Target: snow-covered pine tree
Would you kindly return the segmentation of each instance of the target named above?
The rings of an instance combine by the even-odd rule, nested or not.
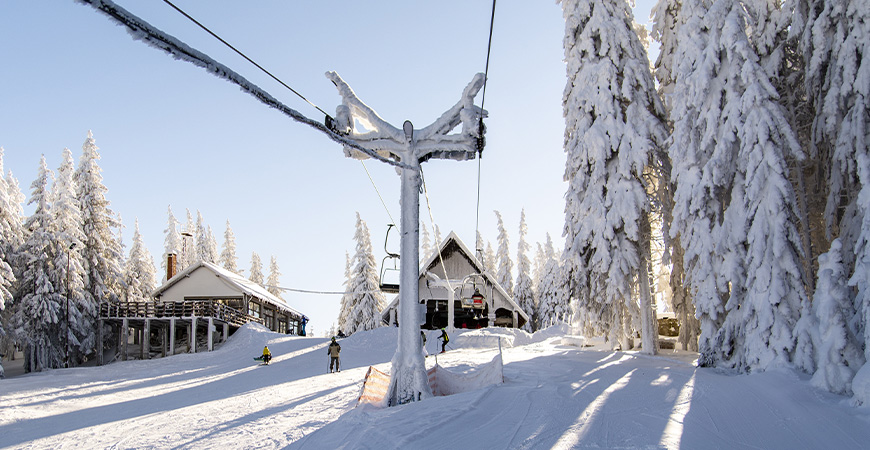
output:
[[[168,272],[167,268],[168,258],[168,254],[176,254],[175,267],[174,273],[179,273],[182,269],[182,238],[178,230],[179,222],[174,216],[170,205],[168,208],[168,216],[167,227],[164,231],[165,238],[164,241],[164,251],[161,262],[161,267],[163,271],[162,280],[166,281]]]
[[[518,244],[517,257],[517,274],[516,285],[514,291],[514,299],[517,303],[526,313],[530,319],[524,326],[523,329],[529,332],[535,332],[537,330],[532,319],[535,315],[536,308],[531,276],[531,265],[528,256],[529,246],[525,239],[528,232],[525,220],[525,216],[524,209],[522,209],[520,218]]]
[[[6,311],[0,311],[0,320],[4,325],[0,325],[6,329],[6,336],[0,336],[0,342],[8,349],[18,344],[14,325],[12,320],[19,305],[21,296],[17,294],[19,290],[26,263],[21,253],[22,246],[27,236],[27,231],[24,225],[23,205],[26,200],[25,196],[21,191],[17,180],[9,170],[4,180],[6,184],[8,203],[0,208],[0,220],[3,224],[3,228],[9,230],[2,238],[0,245],[5,245],[5,259],[11,267],[13,277],[13,283],[10,289],[12,296],[12,304],[6,303]]]
[[[676,182],[672,237],[679,235],[685,251],[684,262],[701,321],[700,364],[729,366],[744,370],[767,368],[797,360],[801,366],[809,349],[809,336],[793,334],[801,310],[808,305],[802,282],[800,238],[794,225],[797,216],[795,198],[787,177],[786,156],[801,158],[801,152],[776,100],[776,94],[747,36],[745,10],[734,0],[684,0],[680,13],[684,18],[678,32],[678,48],[674,55],[676,79],[672,105],[674,131],[669,152],[674,165],[672,180]]]
[[[544,275],[544,268],[546,264],[546,254],[543,247],[540,242],[536,242],[536,248],[535,257],[533,262],[532,281],[534,296],[535,310],[533,314],[533,320],[535,329],[539,330],[542,329],[541,311],[542,305],[540,297],[542,282]]]
[[[540,301],[539,315],[540,319],[540,330],[561,323],[568,323],[570,314],[570,307],[560,264],[560,259],[556,254],[551,236],[547,232],[544,250],[544,259],[541,282],[538,289],[538,294]]]
[[[434,232],[434,240],[433,247],[432,251],[434,252],[438,250],[439,249],[442,242],[442,234],[441,234],[439,226],[437,224],[433,224]]]
[[[851,395],[851,381],[865,361],[861,348],[862,343],[853,332],[847,321],[854,315],[846,274],[841,255],[842,247],[839,239],[834,239],[828,252],[819,256],[819,278],[813,304],[813,311],[819,331],[815,334],[817,355],[816,369],[812,379],[812,385],[843,395]]]
[[[483,263],[486,271],[494,275],[497,270],[497,261],[495,252],[491,243],[492,242],[487,241],[486,249]]]
[[[207,228],[207,248],[208,262],[212,263],[217,264],[219,260],[219,256],[218,247],[217,243],[216,238],[210,225]]]
[[[84,234],[83,246],[81,251],[84,272],[85,294],[81,306],[83,324],[82,328],[91,330],[91,335],[82,340],[82,345],[94,350],[96,344],[97,316],[99,312],[99,305],[104,302],[116,301],[122,293],[121,285],[123,256],[119,244],[111,230],[122,226],[109,207],[109,202],[105,197],[107,189],[102,182],[102,170],[96,162],[101,158],[90,130],[82,148],[82,153],[75,175],[78,202],[81,209]]]
[[[356,231],[354,237],[356,244],[355,266],[352,273],[352,282],[351,286],[353,310],[350,319],[349,332],[370,330],[381,326],[380,312],[386,307],[383,296],[379,288],[379,284],[377,262],[373,254],[369,231],[366,224],[357,212]]]
[[[352,261],[350,256],[346,251],[346,262],[344,275],[345,281],[343,282],[344,292],[340,301],[340,307],[338,321],[338,330],[344,332],[345,334],[349,334],[349,321],[353,308],[353,296],[351,290],[352,280],[351,273],[352,267]]]
[[[69,299],[69,311],[64,312],[64,322],[68,317],[70,321],[68,332],[71,352],[68,361],[70,365],[75,365],[94,348],[94,331],[91,327],[92,323],[82,318],[82,307],[84,300],[83,262],[80,250],[83,246],[84,237],[81,211],[76,196],[74,159],[71,151],[65,147],[62,156],[62,162],[57,171],[52,190],[51,214],[57,240],[55,244],[53,269],[50,280],[64,299],[64,309]]]
[[[497,267],[496,280],[509,296],[513,296],[513,277],[512,273],[513,267],[513,262],[510,257],[510,248],[508,235],[501,215],[499,211],[494,211],[497,218],[498,232],[498,244],[497,253],[493,262],[497,261]]]
[[[13,240],[19,239],[12,234],[16,232],[10,223],[14,219],[11,213],[13,209],[11,204],[12,200],[9,195],[6,180],[1,176],[4,172],[3,165],[3,157],[4,150],[0,146],[0,313],[6,308],[7,304],[11,305],[13,298],[12,293],[13,285],[16,280],[11,264],[12,258],[16,249],[12,244]],[[6,333],[4,326],[4,320],[0,319],[0,340],[3,340]]]
[[[679,235],[671,236],[671,228],[675,186],[672,182],[672,165],[669,157],[665,155],[660,158],[658,186],[658,194],[662,212],[662,226],[664,246],[662,265],[671,267],[669,282],[672,295],[670,300],[680,325],[680,334],[678,338],[684,350],[697,351],[700,324],[694,315],[695,310],[692,297],[686,284],[683,266],[683,250]],[[666,110],[670,115],[671,101],[675,79],[673,58],[676,51],[678,30],[685,17],[680,15],[681,1],[675,0],[659,0],[654,7],[652,13],[653,18],[652,37],[660,43],[659,55],[654,66],[654,72],[659,85],[659,90]]]
[[[186,209],[186,222],[181,231],[182,239],[182,253],[180,258],[181,264],[181,270],[183,270],[196,262],[198,258],[197,245],[199,237],[197,233],[196,223],[189,209]]]
[[[281,298],[280,279],[281,273],[280,273],[276,257],[273,255],[270,260],[269,274],[266,283],[267,291],[276,297]]]
[[[251,261],[249,280],[255,283],[262,285],[264,282],[263,269],[261,259],[259,255],[255,252],[252,252]]]
[[[29,234],[22,248],[22,256],[26,263],[21,282],[20,302],[13,318],[16,336],[25,346],[25,370],[29,372],[39,371],[45,368],[57,368],[62,366],[65,353],[64,340],[66,324],[62,322],[65,310],[61,304],[62,295],[52,283],[57,238],[57,234],[52,218],[50,201],[49,181],[52,177],[43,154],[40,161],[37,177],[31,185],[31,197],[27,204],[35,204],[35,210],[25,223]]]
[[[421,236],[420,240],[421,246],[420,255],[421,263],[432,255],[433,252],[430,235],[427,227],[424,221],[421,220],[420,225]]]
[[[196,260],[199,261],[214,262],[209,260],[210,252],[209,237],[201,212],[197,209],[195,235],[195,248]]]
[[[674,87],[673,62],[673,56],[677,46],[677,32],[680,25],[680,18],[679,13],[681,4],[681,0],[658,0],[651,11],[652,22],[651,37],[660,44],[657,58],[654,64],[654,73],[659,85],[659,91],[663,99],[666,109],[670,109],[669,100]]]
[[[234,273],[240,273],[237,263],[235,236],[228,220],[227,219],[222,250],[219,261],[222,267]]]
[[[566,26],[564,45],[569,79],[563,102],[566,125],[565,150],[568,155],[565,176],[569,189],[566,199],[566,259],[573,289],[580,306],[606,325],[612,343],[621,342],[623,349],[631,348],[632,320],[642,313],[644,352],[655,353],[655,330],[650,327],[652,313],[645,256],[649,247],[649,235],[640,229],[648,219],[649,205],[643,173],[665,141],[667,133],[663,119],[663,109],[656,93],[645,49],[635,31],[630,8],[624,0],[566,1],[562,2]],[[639,299],[633,299],[632,292],[640,292]]]
[[[863,335],[865,358],[870,361],[870,243],[870,124],[870,42],[870,6],[867,2],[838,0],[803,0],[798,3],[793,29],[801,32],[801,49],[804,56],[806,72],[806,92],[815,107],[813,143],[823,152],[828,153],[828,198],[825,212],[829,235],[841,239],[843,263],[850,278],[849,284],[857,289],[851,313],[852,317],[847,319],[859,336]]]
[[[126,264],[124,278],[126,286],[126,299],[129,301],[143,301],[151,298],[151,293],[154,289],[156,285],[156,271],[152,256],[145,245],[144,240],[139,229],[138,219],[136,219],[133,237],[133,241]]]

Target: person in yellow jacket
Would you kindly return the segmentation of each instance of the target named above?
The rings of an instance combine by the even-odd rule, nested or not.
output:
[[[335,337],[332,337],[331,343],[328,348],[328,354],[330,357],[329,372],[332,373],[333,371],[333,365],[336,372],[340,372],[339,363],[340,363],[339,358],[341,347],[337,342]]]
[[[272,356],[268,346],[265,346],[263,352],[262,358],[264,363],[268,365],[270,361]]]

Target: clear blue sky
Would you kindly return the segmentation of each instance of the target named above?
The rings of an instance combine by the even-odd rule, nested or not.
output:
[[[369,225],[378,262],[383,257],[384,233],[390,220],[360,162],[344,157],[340,147],[320,133],[269,108],[227,82],[132,39],[125,30],[91,8],[68,0],[10,0],[0,2],[0,142],[5,151],[5,170],[12,170],[28,198],[41,153],[55,171],[65,146],[78,158],[88,130],[92,130],[102,156],[100,163],[112,210],[122,214],[127,251],[136,218],[159,271],[169,204],[179,221],[185,221],[185,210],[200,211],[221,245],[227,219],[235,232],[240,267],[249,271],[251,252],[258,252],[266,266],[272,254],[278,258],[282,286],[316,291],[341,291],[346,251],[353,255],[355,212]],[[365,102],[398,128],[406,118],[422,129],[454,104],[475,73],[484,71],[491,5],[490,1],[258,2],[175,0],[176,4],[332,115],[341,98],[323,73],[335,69]],[[551,1],[503,0],[497,4],[485,108],[489,111],[487,145],[481,166],[480,231],[496,247],[497,228],[493,210],[500,210],[506,222],[515,259],[520,211],[525,208],[531,250],[549,232],[560,249],[564,213],[562,92],[565,86],[562,39],[565,28],[560,5]],[[435,219],[444,235],[453,230],[473,248],[477,209],[477,162],[432,161],[422,165]],[[230,67],[308,117],[323,119],[320,113],[223,46],[161,1],[117,0],[119,5]],[[285,292],[287,302],[310,317],[316,334],[324,332],[337,319],[339,296],[311,295]],[[393,169],[375,161],[365,162],[395,220],[399,221],[399,178]],[[646,24],[651,2],[641,2],[635,13]],[[420,217],[429,222],[423,197]]]

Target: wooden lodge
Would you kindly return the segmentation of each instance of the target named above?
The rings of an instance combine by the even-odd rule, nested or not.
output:
[[[428,256],[421,266],[419,280],[419,298],[421,313],[425,307],[424,321],[420,326],[425,329],[436,329],[444,327],[463,328],[480,328],[492,326],[519,328],[529,321],[529,315],[518,306],[455,233],[451,232],[435,252]],[[381,314],[384,323],[395,325],[397,320],[398,295]],[[452,299],[453,306],[448,307]]]
[[[216,340],[222,342],[235,330],[247,323],[256,322],[275,332],[304,336],[308,317],[288,306],[283,300],[267,291],[264,287],[211,263],[199,261],[176,275],[168,273],[169,279],[152,293],[152,299],[147,301],[106,303],[102,305],[100,313],[101,324],[110,325],[117,340],[117,349],[120,359],[125,360],[129,357],[128,348],[131,338],[140,359],[150,358],[152,354],[171,355],[180,352],[194,352],[205,349],[211,351]],[[174,267],[174,255],[170,255],[170,267]],[[103,362],[101,353],[98,358]]]

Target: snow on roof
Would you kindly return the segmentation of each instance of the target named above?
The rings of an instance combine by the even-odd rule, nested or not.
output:
[[[434,251],[421,265],[419,270],[420,276],[424,276],[425,269],[431,265],[445,249],[451,240],[455,242],[466,257],[470,260],[472,265],[476,271],[484,276],[489,283],[503,296],[513,309],[517,311],[524,317],[526,321],[530,320],[528,315],[499,284],[494,277],[488,271],[484,270],[483,265],[458,236],[452,230],[438,247],[438,251]],[[391,309],[396,307],[400,297],[396,295],[386,308],[381,312],[382,316]]]
[[[213,272],[220,278],[243,293],[270,303],[282,310],[303,318],[308,317],[292,308],[282,299],[270,293],[265,287],[245,278],[238,274],[234,273],[215,264],[200,260],[186,268],[152,292],[153,297],[159,297],[165,291],[185,278],[191,273],[201,267],[203,267]]]

